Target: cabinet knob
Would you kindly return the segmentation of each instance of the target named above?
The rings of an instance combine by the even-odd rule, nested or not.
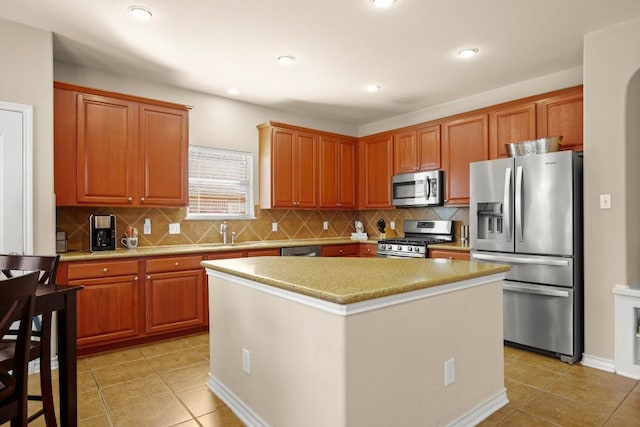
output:
[[[175,267],[179,266],[179,262],[175,261],[177,262],[174,262],[174,266],[177,266]]]
[[[103,273],[107,273],[108,272],[108,268],[106,267],[105,266],[102,270]]]
[[[143,197],[139,200],[142,202],[146,201],[145,200],[145,198]]]
[[[132,197],[128,197],[127,201],[128,199],[128,202],[132,202]]]
[[[150,277],[152,276],[148,275],[146,277],[147,280],[150,280],[152,278]],[[134,279],[137,280],[137,279],[138,278]]]
[[[339,249],[339,253],[341,253],[342,255],[343,251],[342,249],[341,249]]]
[[[138,276],[135,276],[134,279],[134,281],[138,281]]]

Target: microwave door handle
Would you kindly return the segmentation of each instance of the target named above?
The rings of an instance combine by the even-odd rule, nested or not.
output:
[[[505,177],[504,187],[503,204],[503,208],[504,224],[506,232],[506,241],[510,242],[512,238],[511,232],[512,228],[511,223],[511,211],[510,207],[511,203],[511,180],[512,168],[506,168]]]
[[[519,243],[523,241],[523,217],[522,194],[523,168],[522,166],[518,166],[516,171],[515,194],[515,217],[516,235],[516,239]]]
[[[426,199],[429,199],[431,196],[431,180],[428,176],[426,179],[427,183],[427,190]]]

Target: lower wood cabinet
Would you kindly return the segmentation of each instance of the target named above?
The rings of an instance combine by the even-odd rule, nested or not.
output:
[[[459,260],[463,260],[470,261],[470,253],[466,251],[451,250],[435,249],[429,249],[429,258],[443,258]]]
[[[136,260],[121,261],[61,263],[58,281],[68,283],[72,285],[83,285],[84,289],[77,295],[77,342],[79,348],[94,346],[140,337],[142,320],[140,304],[141,296],[140,263]]]
[[[146,261],[145,291],[145,311],[146,315],[145,332],[149,334],[165,332],[198,326],[207,325],[208,314],[205,309],[206,301],[204,297],[206,293],[204,272],[200,264],[202,260],[201,256],[154,258]]]
[[[330,245],[322,246],[321,251],[323,257],[359,257],[359,243],[354,243],[350,244]]]

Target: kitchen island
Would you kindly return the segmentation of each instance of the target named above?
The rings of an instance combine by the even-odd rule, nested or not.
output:
[[[260,257],[202,262],[209,279],[210,343],[211,358],[209,386],[248,426],[409,426],[474,425],[507,403],[504,386],[502,328],[502,279],[509,266],[462,261],[419,259]]]

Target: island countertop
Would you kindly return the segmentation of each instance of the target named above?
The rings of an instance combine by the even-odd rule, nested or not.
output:
[[[206,268],[337,304],[349,304],[392,295],[505,272],[511,268],[507,265],[493,264],[443,259],[346,258],[334,257],[319,258],[301,257],[256,257],[206,261],[201,264]]]

